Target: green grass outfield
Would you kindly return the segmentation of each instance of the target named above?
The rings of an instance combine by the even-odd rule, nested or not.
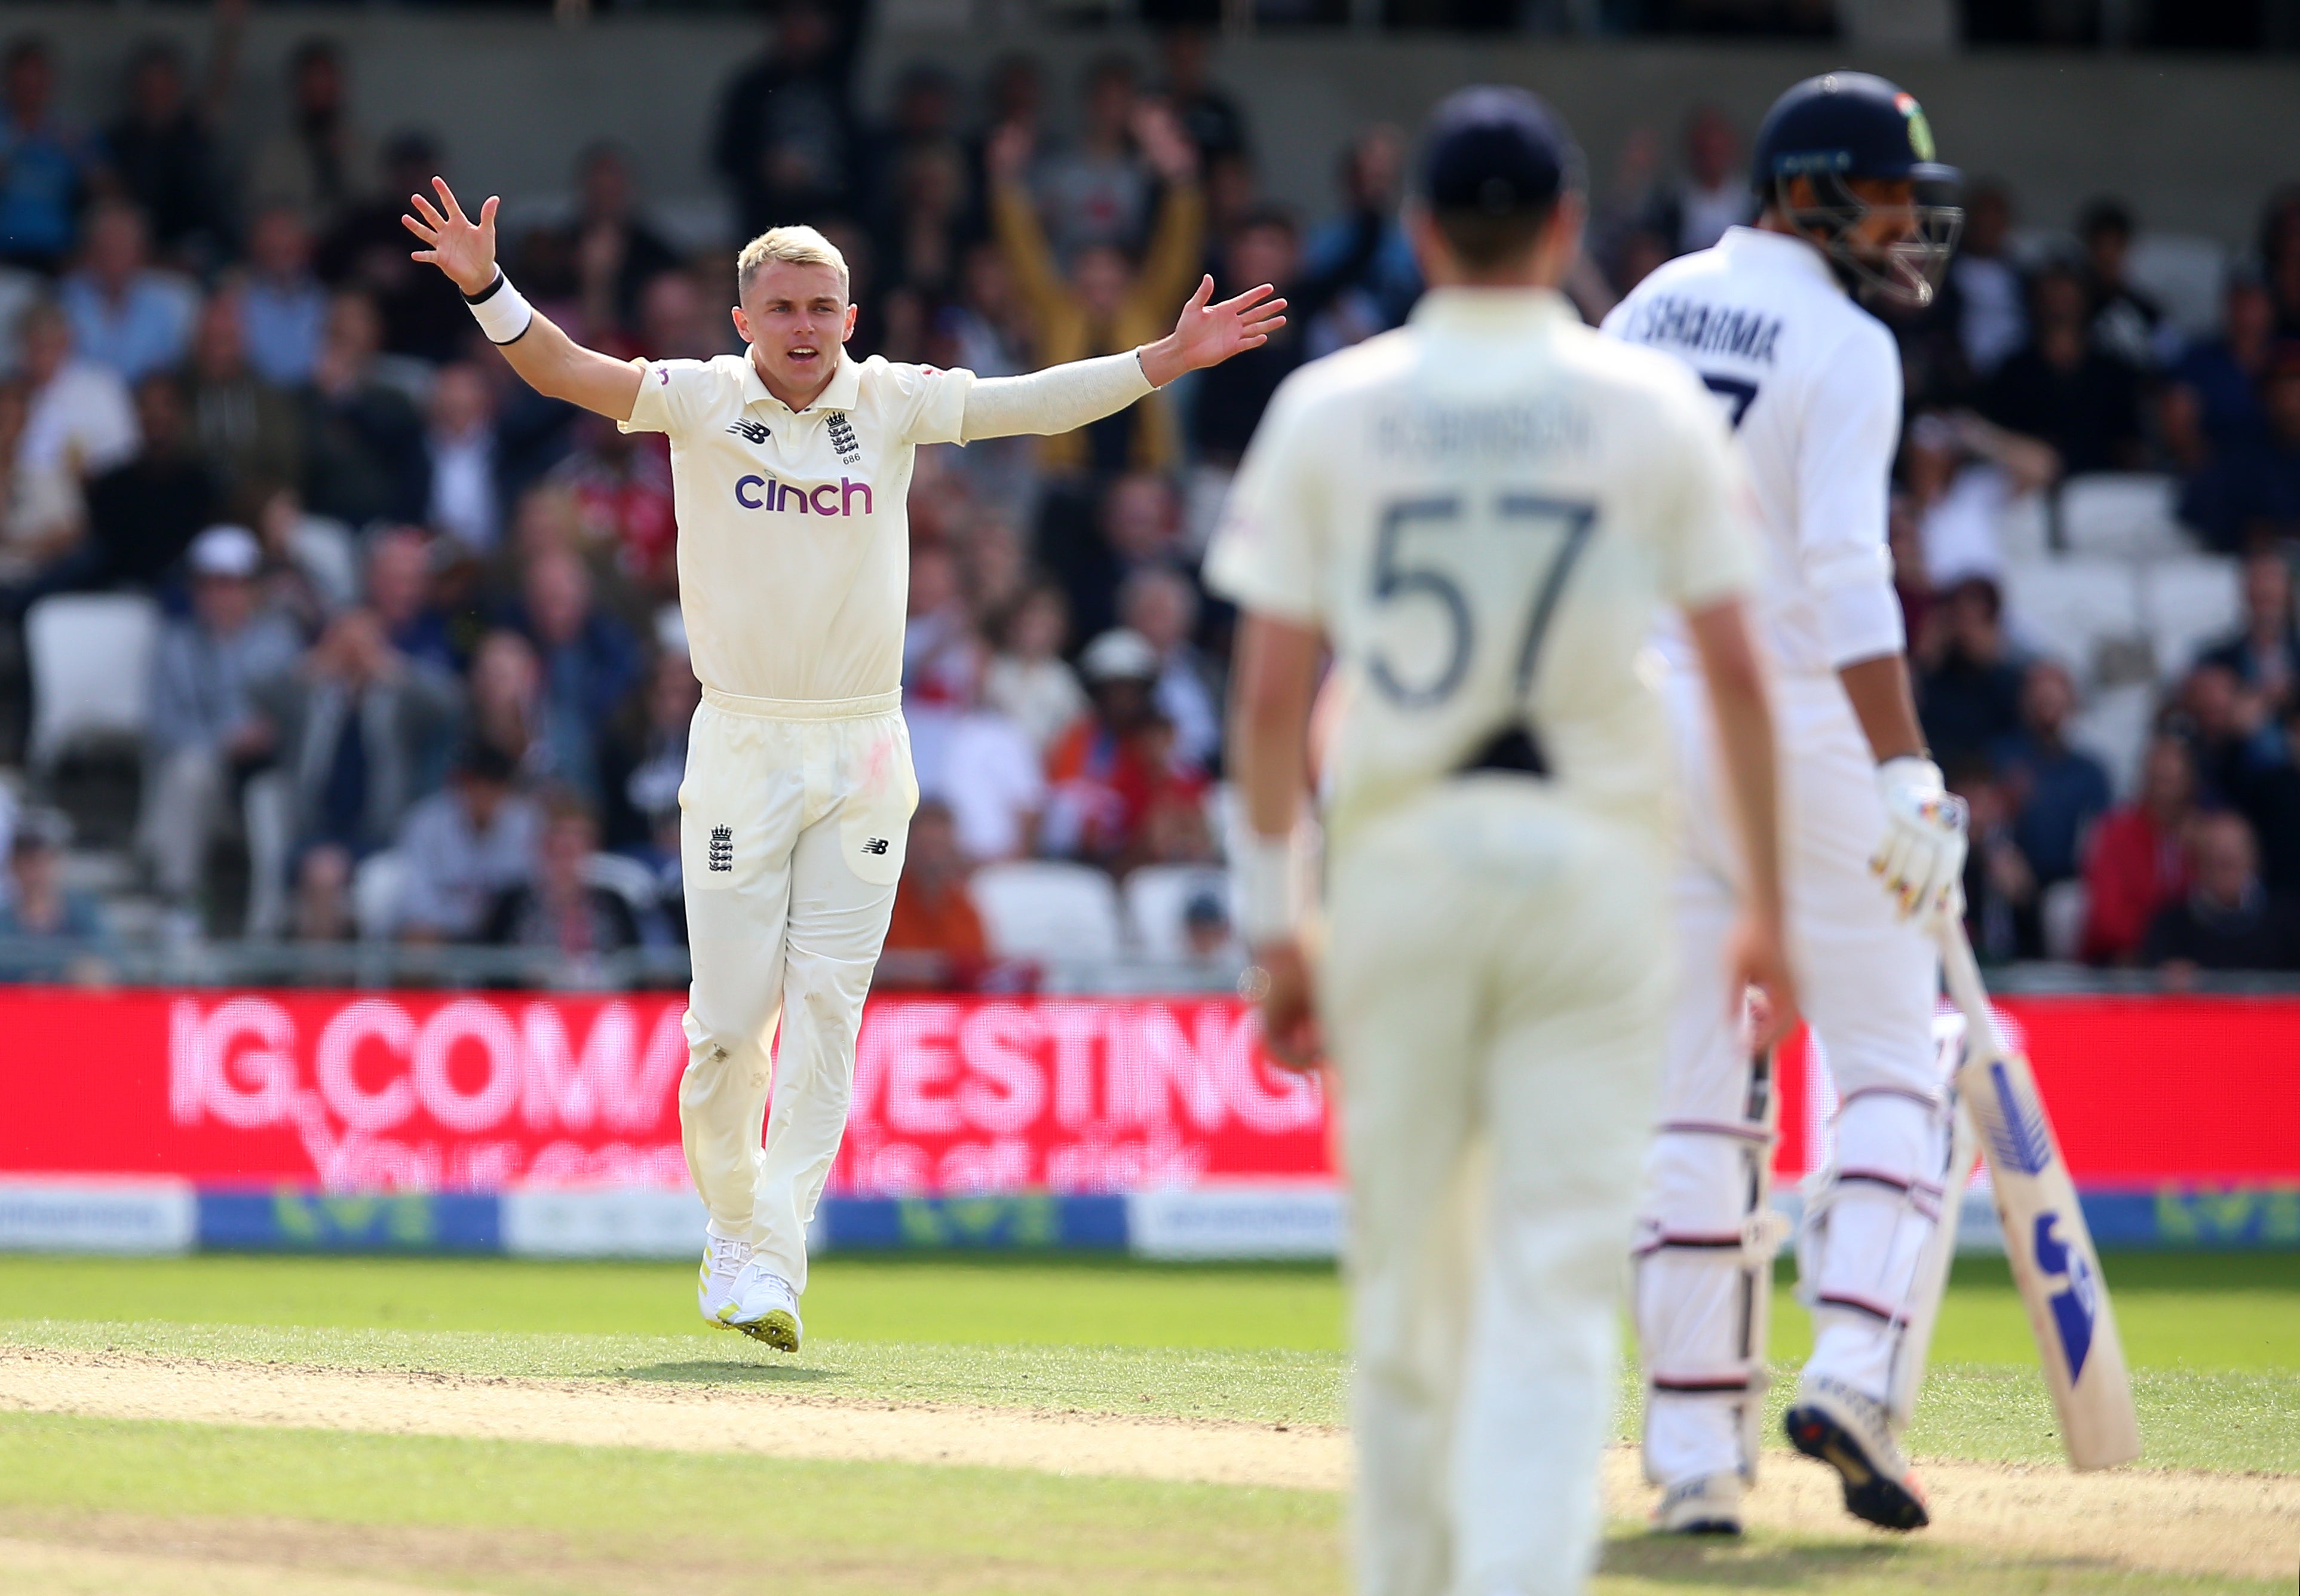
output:
[[[366,1574],[419,1589],[612,1592],[738,1587],[831,1592],[1339,1592],[1339,1501],[1324,1494],[954,1469],[677,1456],[626,1450],[0,1416],[0,1540],[104,1549],[196,1546],[205,1559]],[[1342,1417],[1342,1293],[1329,1268],[1178,1268],[1093,1260],[827,1258],[807,1294],[808,1351],[782,1359],[693,1319],[691,1265],[205,1257],[159,1262],[0,1257],[0,1342],[379,1367],[790,1385],[820,1394],[1331,1423]],[[2106,1260],[2155,1464],[2300,1473],[2300,1255],[2125,1255]],[[1625,1531],[1609,1548],[1603,1596],[1705,1589],[2004,1592],[2246,1592],[2291,1587],[1998,1559],[1937,1542],[1755,1536],[1738,1549],[1661,1547]],[[1998,1265],[1960,1265],[1912,1447],[1928,1455],[2048,1461],[2059,1456],[2021,1311]],[[1805,1318],[1784,1294],[1774,1325],[1777,1359],[1802,1353]]]

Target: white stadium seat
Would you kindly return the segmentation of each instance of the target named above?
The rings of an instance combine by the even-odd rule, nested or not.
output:
[[[2083,686],[2093,684],[2103,644],[2139,642],[2142,635],[2135,568],[2123,561],[2069,556],[2062,558],[2007,563],[2003,576],[2008,622],[2014,638],[2069,664]]]
[[[2062,486],[2059,501],[2060,528],[2065,545],[2070,553],[2142,559],[2180,555],[2191,552],[2193,544],[2179,526],[2176,511],[2178,486],[2174,478],[2152,474],[2096,473],[2071,478]]]
[[[1145,958],[1163,961],[1179,961],[1188,958],[1185,918],[1189,903],[1200,894],[1211,893],[1224,905],[1225,913],[1235,919],[1229,877],[1221,868],[1211,866],[1170,865],[1139,867],[1126,878],[1122,894],[1128,921],[1137,951]]]
[[[1116,889],[1107,874],[1088,866],[1048,861],[1016,861],[987,866],[976,872],[970,887],[993,950],[1001,956],[1049,960],[1109,960],[1118,957],[1121,943],[1119,903]]]
[[[2148,737],[2161,691],[2154,684],[2135,683],[2104,688],[2091,694],[2070,724],[2067,736],[2071,744],[2100,759],[2106,768],[2112,791],[2121,797],[2129,794],[2137,786],[2141,753]]]
[[[33,764],[47,767],[75,742],[90,736],[141,736],[148,725],[153,658],[161,626],[157,605],[138,594],[58,594],[38,601],[26,613],[25,634],[34,703],[30,742]]]
[[[585,857],[579,869],[579,877],[585,885],[612,892],[626,903],[635,918],[643,920],[661,907],[661,891],[654,873],[640,861],[629,856],[597,851]]]
[[[2127,262],[2127,275],[2132,284],[2156,298],[2172,326],[2188,337],[2210,337],[2221,329],[2228,252],[2219,241],[2193,234],[2143,233],[2134,239]]]
[[[351,882],[352,915],[362,942],[389,942],[396,932],[405,869],[404,858],[394,849],[372,853],[357,865]]]
[[[2016,562],[2046,558],[2050,552],[2050,508],[2046,493],[2031,491],[2010,498],[2001,506],[1996,518],[1996,541],[2003,561]]]
[[[2236,629],[2242,623],[2241,581],[2238,562],[2232,558],[2192,553],[2179,559],[2149,562],[2140,572],[2140,597],[2144,620],[2154,651],[2160,677],[2169,677],[2188,670],[2203,647]]]

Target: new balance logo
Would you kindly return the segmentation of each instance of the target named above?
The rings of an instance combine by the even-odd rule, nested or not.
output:
[[[750,444],[756,445],[765,444],[771,436],[770,428],[762,423],[745,419],[738,419],[724,429],[729,434],[738,436]]]
[[[866,841],[862,850],[865,853],[877,856],[883,856],[888,852],[890,845],[889,840],[882,837],[872,837]]]
[[[714,872],[731,872],[733,866],[733,847],[731,829],[729,826],[720,825],[712,828],[708,849],[708,869]]]

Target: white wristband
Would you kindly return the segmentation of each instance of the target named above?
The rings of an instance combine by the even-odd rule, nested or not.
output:
[[[534,315],[533,311],[499,267],[492,282],[477,295],[464,295],[467,303],[487,338],[499,345],[514,342],[529,329]]]
[[[1238,883],[1238,931],[1249,947],[1292,938],[1304,907],[1300,858],[1291,836],[1265,836],[1246,826],[1239,827],[1232,862]]]

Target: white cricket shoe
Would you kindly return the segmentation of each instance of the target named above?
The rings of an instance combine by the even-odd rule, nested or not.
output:
[[[717,1325],[729,1323],[724,1315],[734,1307],[736,1282],[744,1266],[749,1262],[754,1250],[749,1243],[707,1234],[699,1277],[698,1303],[701,1317]]]
[[[1922,1486],[1898,1443],[1885,1405],[1836,1377],[1807,1372],[1783,1421],[1789,1439],[1798,1451],[1829,1465],[1840,1475],[1846,1509],[1854,1516],[1884,1528],[1905,1532],[1927,1526],[1929,1515]]]
[[[736,1276],[729,1301],[714,1314],[717,1321],[783,1352],[799,1351],[802,1332],[796,1294],[791,1284],[754,1260],[746,1263]]]
[[[1690,1535],[1739,1535],[1744,1532],[1740,1508],[1746,1484],[1738,1473],[1719,1473],[1679,1482],[1669,1487],[1652,1514],[1651,1525],[1655,1533]]]

